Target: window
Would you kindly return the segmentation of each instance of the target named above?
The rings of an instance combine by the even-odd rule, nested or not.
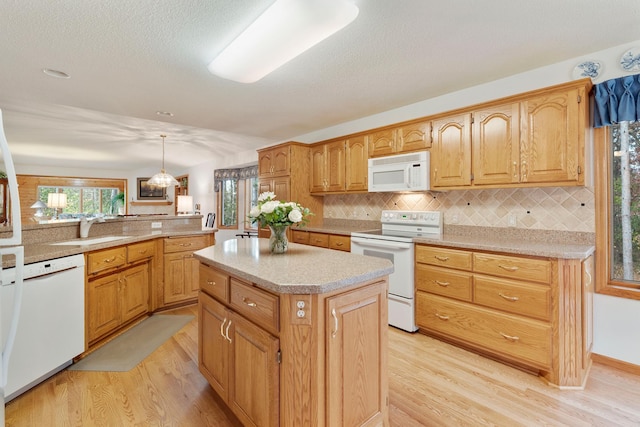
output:
[[[628,126],[628,146],[620,135],[626,132],[624,125],[616,125],[595,129],[596,165],[595,171],[596,185],[596,236],[597,288],[598,292],[640,300],[640,122],[631,122]]]
[[[68,218],[76,216],[79,214],[86,215],[92,215],[100,213],[107,215],[118,214],[118,208],[115,196],[121,192],[118,188],[102,188],[80,187],[60,187],[38,186],[38,199],[47,204],[49,193],[63,193],[67,195],[67,206],[59,211],[59,218]],[[49,215],[53,214],[53,209],[46,209],[45,212]]]
[[[245,218],[248,218],[250,211],[252,207],[257,206],[258,202],[259,190],[259,180],[256,176],[245,180]],[[245,224],[244,228],[247,229],[257,230],[257,223],[252,223],[247,220]]]
[[[219,194],[218,213],[219,222],[218,223],[220,228],[229,228],[238,229],[238,181],[234,179],[226,179],[221,182]]]

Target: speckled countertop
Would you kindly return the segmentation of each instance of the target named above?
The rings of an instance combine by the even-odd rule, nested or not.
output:
[[[313,294],[326,293],[385,276],[393,273],[393,265],[389,260],[353,254],[301,244],[289,243],[288,251],[284,254],[270,254],[268,239],[231,239],[195,252],[194,256],[200,261],[251,282],[265,289],[278,293]]]
[[[555,258],[576,259],[584,259],[595,252],[595,233],[573,232],[550,230],[536,230],[528,229],[449,225],[445,224],[443,235],[436,238],[415,238],[414,243],[436,245],[462,249],[481,250],[514,254]],[[325,220],[324,224],[302,228],[300,230],[333,234],[350,235],[352,231],[364,231],[380,229],[381,225],[379,221],[335,220]]]

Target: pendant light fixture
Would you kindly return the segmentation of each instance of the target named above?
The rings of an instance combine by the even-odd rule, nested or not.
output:
[[[180,186],[179,182],[171,175],[166,173],[164,166],[164,159],[165,155],[164,150],[164,140],[166,137],[166,135],[159,135],[162,139],[162,167],[160,172],[152,176],[147,182],[148,185],[158,187],[165,188],[171,186]]]

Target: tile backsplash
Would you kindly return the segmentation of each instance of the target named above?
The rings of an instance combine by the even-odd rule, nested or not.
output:
[[[444,212],[444,224],[490,227],[512,227],[515,221],[515,227],[527,229],[573,231],[580,232],[595,232],[595,207],[594,194],[591,188],[583,187],[546,187],[541,188],[492,189],[484,190],[462,190],[443,192],[399,193],[375,193],[328,195],[324,197],[324,217],[334,219],[367,220],[379,220],[382,210],[392,209],[405,210],[438,210]]]

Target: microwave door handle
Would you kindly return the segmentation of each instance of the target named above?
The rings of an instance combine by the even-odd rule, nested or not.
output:
[[[412,186],[411,178],[412,174],[410,172],[411,165],[407,165],[405,168],[404,174],[405,176],[404,181],[407,188],[411,188]]]

